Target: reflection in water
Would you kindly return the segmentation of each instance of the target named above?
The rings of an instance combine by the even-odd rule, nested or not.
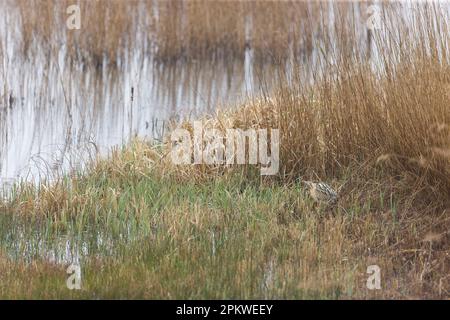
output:
[[[81,230],[75,224],[64,227],[60,226],[55,226],[51,220],[17,217],[12,217],[8,215],[0,215],[0,247],[3,253],[13,260],[22,260],[26,262],[30,262],[37,258],[41,258],[53,263],[62,264],[79,263],[84,257],[111,256],[119,254],[122,250],[126,250],[128,246],[145,237],[146,241],[154,241],[159,231],[156,227],[148,225],[144,222],[140,223],[136,221],[126,221],[115,227],[102,226],[98,223],[90,222]]]
[[[385,48],[368,47],[368,35],[358,2],[345,7],[345,12],[333,6],[324,7],[317,21],[309,21],[304,31],[311,32],[308,43],[300,50],[291,46],[289,58],[280,63],[265,61],[258,56],[261,52],[252,47],[252,40],[260,46],[264,45],[264,39],[251,39],[251,25],[262,22],[248,20],[245,25],[247,42],[243,59],[203,59],[162,64],[156,63],[145,49],[135,47],[122,56],[116,65],[105,64],[101,67],[71,61],[67,56],[69,48],[63,43],[56,52],[35,51],[26,57],[19,54],[18,14],[2,1],[2,19],[0,27],[0,185],[5,186],[19,180],[37,182],[43,179],[53,179],[70,170],[82,170],[84,165],[99,153],[105,155],[113,146],[125,144],[133,136],[161,140],[169,120],[180,120],[214,112],[219,106],[239,103],[249,96],[268,92],[279,82],[298,77],[306,85],[320,78],[322,71],[330,72],[341,55],[368,54],[374,68],[380,67],[379,54],[388,51],[395,60],[395,45],[406,29],[410,35],[420,25],[409,23],[420,13],[400,7],[390,7],[383,20],[389,30],[380,30],[375,36],[392,38]],[[107,236],[98,233],[94,242],[73,242],[73,238],[63,237],[50,245],[38,236],[31,240],[26,231],[15,230],[9,235],[15,239],[10,250],[26,258],[36,254],[57,262],[71,261],[89,253],[92,248],[107,246],[104,252],[112,250]],[[272,280],[269,264],[268,283]],[[310,27],[322,23],[322,28]],[[449,13],[450,5],[444,11]]]
[[[392,41],[385,48],[367,47],[367,31],[359,2],[351,4],[322,6],[317,21],[309,21],[310,25],[300,24],[312,37],[301,53],[291,45],[289,59],[279,63],[263,61],[255,56],[255,50],[250,43],[245,49],[244,59],[202,59],[163,64],[155,63],[150,55],[136,45],[120,58],[117,64],[112,66],[105,63],[100,67],[73,61],[68,58],[70,49],[62,43],[57,52],[48,52],[43,48],[26,57],[18,54],[20,38],[18,13],[4,3],[0,6],[6,6],[0,30],[1,85],[0,90],[0,185],[20,179],[37,182],[43,178],[51,179],[63,172],[81,169],[84,163],[98,153],[105,154],[112,146],[125,144],[133,135],[150,139],[161,139],[168,120],[195,117],[212,112],[220,106],[238,103],[248,96],[268,92],[279,81],[298,77],[304,85],[318,79],[324,69],[329,77],[340,56],[370,53],[374,67],[380,67],[378,53],[388,50],[395,60],[395,44],[405,29],[411,34],[419,25],[407,22],[420,16],[415,8],[405,8],[401,5],[385,7],[383,22],[388,30],[380,30],[376,35],[380,37],[391,37]],[[251,27],[256,21],[246,23],[246,37],[251,37]],[[262,40],[252,39],[259,50]]]
[[[185,118],[213,112],[218,106],[237,103],[247,96],[269,90],[277,80],[280,74],[290,74],[293,62],[286,62],[284,67],[268,63],[255,63],[254,49],[250,46],[245,49],[244,59],[200,60],[185,62],[181,61],[171,64],[158,64],[140,48],[131,49],[113,66],[103,63],[99,68],[91,64],[75,63],[68,58],[70,49],[64,43],[54,52],[48,52],[42,47],[26,57],[19,54],[20,40],[19,14],[11,7],[2,2],[4,16],[3,22],[0,26],[1,54],[2,77],[0,115],[0,173],[1,185],[20,180],[37,182],[43,179],[51,179],[63,172],[82,169],[84,163],[98,153],[105,154],[112,146],[124,144],[133,136],[154,139],[161,139],[168,120]],[[305,73],[314,68],[314,53],[305,54]],[[249,22],[245,25],[247,37],[251,35]]]
[[[160,67],[154,64],[149,57],[131,56],[118,70],[105,68],[100,71],[83,66],[71,65],[64,59],[44,61],[38,56],[25,60],[12,54],[3,58],[7,70],[17,70],[6,75],[7,100],[0,110],[0,158],[1,182],[23,179],[37,182],[43,178],[51,178],[63,172],[81,168],[84,161],[94,156],[97,151],[103,154],[113,146],[123,144],[133,136],[161,140],[167,121],[175,117],[196,117],[201,114],[211,112],[220,104],[234,104],[263,85],[254,83],[249,53],[244,61],[231,64],[209,64],[193,63],[185,66],[179,65]],[[63,57],[66,48],[62,47],[59,56]]]

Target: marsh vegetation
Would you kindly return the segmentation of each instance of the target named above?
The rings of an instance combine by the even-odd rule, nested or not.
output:
[[[80,1],[82,29],[68,31],[65,24],[67,1],[4,1],[0,3],[4,18],[0,26],[0,165],[3,190],[0,206],[0,298],[309,298],[334,299],[357,298],[449,298],[450,157],[450,7],[448,2],[380,3],[380,27],[367,29],[367,2],[284,1]],[[173,165],[170,158],[170,130],[178,126],[191,130],[191,119],[201,119],[208,127],[223,131],[231,128],[280,129],[280,170],[276,176],[260,177],[258,166]],[[302,180],[325,181],[340,192],[338,204],[331,208],[315,204],[303,189]],[[69,291],[66,286],[66,267],[74,261],[82,266],[82,290]],[[368,291],[366,267],[375,264],[382,269],[382,290]]]

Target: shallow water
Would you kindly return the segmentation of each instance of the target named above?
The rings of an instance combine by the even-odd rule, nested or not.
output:
[[[0,1],[1,14],[0,29],[0,80],[0,185],[6,188],[19,180],[38,182],[43,179],[51,179],[73,170],[82,170],[86,164],[98,154],[105,155],[115,146],[123,145],[135,136],[147,139],[162,140],[169,122],[196,117],[206,113],[213,113],[218,107],[236,104],[242,101],[248,96],[258,95],[271,90],[277,82],[279,73],[289,76],[298,71],[306,82],[313,82],[312,72],[317,75],[326,63],[335,63],[333,54],[325,58],[317,47],[305,54],[300,68],[294,68],[293,58],[283,66],[270,64],[256,65],[251,47],[247,49],[243,59],[239,61],[178,63],[173,65],[157,65],[142,47],[131,49],[119,61],[118,66],[109,66],[105,63],[100,69],[80,64],[71,65],[66,57],[67,49],[63,43],[50,60],[44,52],[36,52],[31,56],[25,57],[18,53],[21,36],[18,30],[18,14],[6,2]],[[76,241],[72,238],[65,236],[49,241],[43,239],[40,233],[34,235],[17,229],[2,238],[9,244],[8,251],[13,255],[30,258],[37,255],[58,263],[74,261],[95,251],[111,252],[114,243],[106,240],[107,236],[95,233],[95,241]],[[354,20],[359,46],[364,49],[367,45],[367,34],[364,26],[365,20],[357,12],[358,3],[348,13]],[[389,20],[388,23],[400,30],[414,12],[403,9],[403,19]],[[330,22],[330,38],[334,39],[334,11],[321,12]],[[377,66],[377,48],[371,48],[373,65]],[[332,45],[338,50],[336,42],[332,40]],[[446,12],[450,12],[449,2]]]
[[[301,72],[301,79],[312,82],[312,73],[319,74],[325,62],[333,64],[334,54],[324,58],[320,48],[320,39],[311,52],[305,54],[300,65],[293,64],[293,58],[283,66],[270,64],[256,65],[251,48],[246,50],[244,59],[240,61],[178,63],[174,65],[157,65],[143,48],[132,48],[119,62],[119,67],[104,67],[99,70],[79,63],[72,66],[66,58],[67,49],[62,41],[59,51],[48,59],[42,49],[25,58],[19,52],[21,37],[18,26],[18,13],[5,2],[0,1],[3,20],[0,24],[1,54],[0,117],[0,186],[20,180],[37,182],[43,178],[51,178],[67,171],[79,169],[98,152],[105,154],[114,146],[122,145],[134,136],[150,139],[161,139],[169,121],[197,117],[202,114],[214,112],[219,106],[232,105],[242,101],[248,96],[258,95],[271,89],[275,84],[280,73],[288,77],[297,72]],[[359,46],[363,48],[360,52],[364,52],[367,41],[364,17],[360,16],[359,5],[356,1],[345,13],[355,26]],[[328,19],[332,45],[338,50],[333,34],[335,16],[332,6],[320,15]],[[405,25],[415,10],[402,8],[405,21],[388,19],[385,23]],[[377,61],[377,49],[372,47],[372,60]]]
[[[71,65],[65,57],[67,49],[64,44],[48,60],[44,52],[38,51],[26,58],[18,53],[21,39],[18,24],[19,20],[18,13],[4,2],[2,4],[3,22],[0,26],[0,39],[6,39],[2,44],[2,84],[0,88],[0,175],[1,185],[23,180],[37,182],[43,178],[51,178],[69,170],[78,169],[97,152],[104,154],[114,146],[125,144],[133,136],[161,140],[168,120],[184,117],[193,117],[213,111],[219,106],[237,103],[247,96],[268,90],[276,80],[277,66],[265,65],[255,69],[253,65],[253,53],[251,49],[246,50],[244,61],[178,63],[170,66],[160,66],[155,64],[151,56],[144,54],[145,50],[141,48],[132,49],[119,62],[119,67],[104,67],[100,70],[81,64]]]

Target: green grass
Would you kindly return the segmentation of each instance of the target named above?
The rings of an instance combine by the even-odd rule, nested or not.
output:
[[[358,205],[357,200],[348,199],[343,205],[331,210],[315,205],[303,191],[299,183],[284,184],[256,179],[254,173],[237,172],[201,182],[182,180],[170,174],[161,175],[150,166],[144,171],[137,160],[134,167],[127,161],[130,151],[126,150],[115,158],[101,162],[85,175],[69,178],[63,183],[36,191],[22,186],[1,208],[0,298],[117,298],[244,299],[251,298],[312,299],[402,297],[420,294],[439,297],[438,288],[424,288],[418,279],[424,261],[422,256],[405,256],[398,253],[403,246],[418,246],[417,250],[427,250],[421,239],[432,223],[431,219],[411,219],[393,204]],[[83,289],[71,291],[66,286],[68,260],[57,263],[45,259],[39,252],[39,240],[43,240],[49,248],[55,247],[64,238],[79,244],[86,242],[90,251],[81,261]],[[383,290],[373,292],[366,289],[366,267],[371,264],[379,264],[383,272]],[[436,283],[445,275],[437,271],[428,276],[428,284]],[[136,159],[142,159],[144,152],[131,151]],[[105,241],[98,246],[99,233]],[[22,252],[16,248],[22,242]],[[436,258],[434,250],[430,255]]]

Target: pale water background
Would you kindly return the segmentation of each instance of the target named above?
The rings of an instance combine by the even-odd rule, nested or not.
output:
[[[283,65],[264,64],[256,65],[251,47],[244,52],[244,59],[237,61],[194,62],[163,66],[155,64],[144,41],[141,47],[130,48],[119,61],[118,66],[92,69],[79,62],[72,66],[66,58],[67,47],[62,39],[56,57],[47,58],[44,50],[39,50],[39,43],[35,44],[37,49],[26,57],[20,54],[20,44],[22,40],[17,9],[9,5],[6,0],[0,0],[0,37],[1,41],[0,60],[0,185],[5,186],[19,180],[36,182],[43,178],[50,179],[70,170],[79,169],[98,152],[104,155],[114,146],[123,145],[134,136],[150,139],[161,139],[168,121],[184,118],[194,118],[206,113],[211,113],[220,106],[234,105],[249,96],[256,96],[271,90],[280,73],[289,77],[294,72],[300,72],[304,81],[312,81],[311,73],[319,74],[324,58],[319,49],[323,44],[319,40],[310,52],[304,52],[299,68],[293,69],[294,56]],[[366,17],[361,17],[360,3],[356,2],[347,12],[348,19],[352,19],[360,40],[358,45],[365,48],[367,43]],[[334,8],[330,6],[321,18],[329,22],[330,40],[336,38],[334,27],[335,23]],[[411,9],[395,9],[404,13],[401,19],[383,21],[403,28],[408,25],[407,18],[415,12]],[[137,29],[136,39],[145,37],[145,18],[137,16],[135,22],[143,27]],[[372,61],[376,64],[377,49],[372,47]],[[333,54],[325,59],[332,62]]]
[[[106,155],[113,147],[122,146],[135,136],[150,140],[162,140],[169,121],[194,118],[213,112],[221,106],[235,105],[250,96],[260,95],[271,90],[277,82],[277,76],[280,72],[288,76],[295,72],[301,72],[306,82],[313,82],[312,73],[319,74],[325,59],[332,62],[333,56],[322,57],[319,48],[321,43],[303,56],[300,70],[293,69],[294,61],[298,64],[298,57],[286,61],[285,65],[256,64],[251,47],[244,52],[244,59],[237,61],[180,63],[173,65],[158,65],[153,60],[147,49],[139,47],[131,48],[119,61],[118,66],[90,69],[80,63],[72,66],[66,58],[67,48],[62,40],[56,59],[47,59],[45,53],[37,51],[32,56],[24,57],[18,53],[22,39],[18,25],[18,12],[4,1],[0,0],[0,59],[0,186],[7,189],[17,181],[39,182],[43,179],[54,179],[71,170],[82,170],[87,163],[99,154]],[[100,235],[89,241],[63,238],[48,245],[44,235],[36,231],[36,235],[30,238],[30,230],[12,228],[10,233],[2,235],[3,243],[14,243],[10,248],[11,255],[30,258],[37,255],[56,262],[78,261],[80,256],[88,255],[91,250],[100,248],[104,252],[109,252],[112,245],[107,235]],[[366,18],[359,15],[358,2],[348,12],[349,18],[353,16],[360,47],[367,48]],[[397,9],[398,18],[382,22],[395,29],[408,28],[408,21],[416,12],[403,6]],[[328,11],[322,13],[329,21],[330,38],[334,39],[334,13],[331,6]],[[371,63],[375,69],[377,65],[377,48],[371,48]],[[449,19],[450,5],[446,0],[438,4],[443,7]],[[131,241],[124,231],[123,240]],[[409,30],[412,37],[415,30]],[[138,32],[137,37],[144,36]]]

